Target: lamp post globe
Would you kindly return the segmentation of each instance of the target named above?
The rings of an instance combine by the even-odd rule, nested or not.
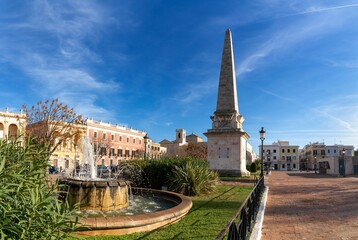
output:
[[[263,159],[263,142],[265,139],[265,135],[266,133],[263,126],[260,131],[259,131],[261,143],[261,178],[263,175],[263,166],[264,168]]]

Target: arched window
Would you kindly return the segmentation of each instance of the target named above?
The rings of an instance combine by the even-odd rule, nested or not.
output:
[[[13,124],[10,124],[9,129],[9,136],[8,134],[9,139],[13,141],[14,140],[16,139],[17,135],[18,128],[17,125]]]
[[[0,139],[3,139],[4,137],[4,126],[1,122],[0,124]]]

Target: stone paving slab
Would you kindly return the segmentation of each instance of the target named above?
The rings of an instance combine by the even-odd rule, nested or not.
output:
[[[262,240],[301,239],[311,240],[312,239],[331,239],[337,240],[358,239],[358,178],[353,176],[344,178],[310,172],[289,172],[273,171],[270,176],[265,177],[265,181],[269,189],[262,231]]]

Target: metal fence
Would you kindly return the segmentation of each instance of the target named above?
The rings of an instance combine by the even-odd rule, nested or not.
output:
[[[228,232],[227,240],[245,240],[249,237],[253,227],[256,216],[258,212],[262,194],[263,194],[265,188],[264,181],[263,175],[257,182],[254,188],[241,206],[234,215],[231,220],[220,233],[215,240],[220,240],[224,238]],[[237,223],[234,222],[239,219]]]

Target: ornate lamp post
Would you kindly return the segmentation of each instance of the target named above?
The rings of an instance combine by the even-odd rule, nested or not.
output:
[[[259,132],[260,133],[261,147],[261,178],[263,175],[263,166],[264,168],[263,159],[263,140],[264,142],[266,132],[265,131],[263,126]]]
[[[74,171],[76,177],[77,175],[77,168],[76,170],[77,164],[77,145],[75,142],[74,147],[75,151],[74,160]]]
[[[314,156],[314,166],[315,174],[317,173],[317,169],[316,171],[317,167],[317,158],[318,157]]]
[[[346,151],[344,147],[342,150],[343,164],[342,166],[343,170],[342,168],[343,176],[344,178],[345,176],[345,151]]]
[[[149,138],[147,134],[144,136],[144,160],[148,159],[147,158],[147,150],[148,138]]]

